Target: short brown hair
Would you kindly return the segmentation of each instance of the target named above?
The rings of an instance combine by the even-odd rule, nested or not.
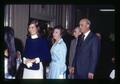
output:
[[[60,35],[62,36],[64,32],[64,28],[60,25],[56,25],[58,26],[55,26],[53,32],[55,29],[59,29],[60,31]]]

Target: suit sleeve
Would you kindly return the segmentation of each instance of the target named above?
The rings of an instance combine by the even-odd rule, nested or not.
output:
[[[76,62],[77,58],[78,47],[80,47],[78,45],[80,44],[80,40],[78,39],[79,40],[76,46],[75,53],[73,58],[72,67],[75,67]]]
[[[71,42],[69,55],[69,66],[72,66],[71,60],[72,61],[71,59],[72,55],[71,57],[72,53],[72,51],[73,39]]]
[[[72,67],[75,67],[76,59],[77,59],[76,50],[75,53],[72,64]],[[77,46],[76,47],[77,49]]]
[[[99,52],[100,48],[99,50],[100,46],[100,41],[99,43],[100,40],[95,36],[93,39],[91,50],[90,64],[89,68],[90,66],[89,71],[89,72],[94,73],[95,71],[96,65],[98,60]]]

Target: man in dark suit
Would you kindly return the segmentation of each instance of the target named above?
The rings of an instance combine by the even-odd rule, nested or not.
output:
[[[100,48],[99,45],[100,47],[99,43],[100,39],[92,32],[91,33],[90,26],[90,20],[86,19],[88,18],[85,18],[81,19],[79,24],[80,26],[81,32],[84,34],[80,36],[82,37],[79,37],[76,49],[76,51],[72,66],[74,67],[73,70],[74,68],[75,79],[92,79],[94,78],[94,74],[96,67],[99,52]]]

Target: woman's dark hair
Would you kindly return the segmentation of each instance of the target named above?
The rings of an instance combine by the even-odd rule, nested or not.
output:
[[[16,69],[16,51],[15,47],[14,34],[14,30],[10,27],[4,27],[5,32],[4,33],[4,40],[6,47],[7,50],[8,48],[8,73],[13,76],[15,75]]]
[[[34,24],[35,24],[36,27],[38,31],[38,35],[40,35],[40,32],[39,21],[35,19],[31,21],[28,23],[28,28],[27,28],[28,33],[27,34],[28,37],[31,36],[30,32],[28,30],[29,29],[29,25]]]
[[[60,35],[63,36],[64,32],[64,28],[60,25],[58,25],[54,27],[54,30],[57,29],[61,30],[60,31]]]

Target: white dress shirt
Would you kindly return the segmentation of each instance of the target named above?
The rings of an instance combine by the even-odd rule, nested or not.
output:
[[[84,35],[84,40],[85,40],[90,32],[90,30],[85,33],[84,32],[85,37]]]

